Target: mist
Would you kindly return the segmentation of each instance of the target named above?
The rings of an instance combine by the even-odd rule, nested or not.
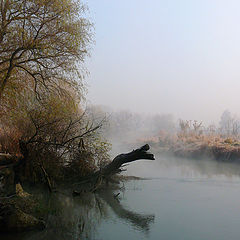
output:
[[[240,13],[240,1],[206,0],[197,1],[187,0],[90,0],[45,1],[25,0],[2,0],[0,6],[0,199],[0,240],[61,239],[80,239],[179,240],[239,240],[240,206],[240,109],[239,105],[240,75]]]
[[[135,162],[128,165],[126,174],[147,178],[163,178],[206,179],[212,178],[217,179],[225,178],[230,179],[234,179],[239,177],[240,167],[237,162],[240,155],[235,155],[233,145],[238,150],[240,135],[240,120],[236,115],[227,110],[222,113],[217,125],[207,125],[196,120],[187,120],[177,118],[173,115],[169,114],[142,114],[129,111],[118,111],[110,107],[99,105],[91,105],[88,109],[96,119],[96,121],[103,120],[101,134],[111,145],[110,155],[112,159],[119,154],[129,152],[140,147],[146,143],[150,145],[151,151],[155,156],[156,160],[152,162],[144,160]]]
[[[214,0],[197,2],[188,0],[181,1],[173,0],[169,1],[141,0],[125,1],[89,1],[90,17],[95,25],[96,37],[96,44],[92,56],[87,65],[90,75],[88,79],[89,89],[88,99],[93,104],[100,104],[107,105],[117,110],[128,110],[133,112],[150,114],[172,114],[179,118],[186,119],[195,119],[209,124],[216,123],[226,108],[239,115],[239,92],[240,84],[239,80],[240,74],[238,64],[240,56],[239,46],[240,34],[238,23],[240,19],[238,11],[240,3],[232,0],[227,2]]]
[[[238,226],[234,225],[239,216],[240,148],[240,110],[239,106],[240,72],[238,65],[240,54],[239,2],[231,0],[227,2],[215,0],[194,1],[186,0],[155,1],[155,0],[107,1],[93,1],[89,4],[91,16],[96,28],[96,45],[88,66],[90,73],[88,80],[89,85],[88,104],[96,107],[107,120],[102,132],[105,138],[112,144],[111,155],[112,160],[118,154],[129,152],[147,143],[155,157],[155,161],[139,160],[128,165],[124,174],[142,177],[149,180],[138,182],[137,187],[127,188],[136,193],[129,196],[131,204],[135,206],[142,201],[142,209],[152,211],[158,215],[156,223],[147,239],[230,239],[238,239]]]

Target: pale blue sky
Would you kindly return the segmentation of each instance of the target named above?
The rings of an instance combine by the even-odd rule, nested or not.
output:
[[[240,1],[202,0],[120,0],[91,0],[87,1],[89,7],[91,19],[95,24],[95,36],[96,44],[93,49],[92,56],[87,65],[91,75],[87,79],[89,86],[88,98],[91,103],[107,105],[115,109],[128,109],[135,112],[156,113],[172,113],[178,118],[203,120],[208,123],[219,120],[221,113],[227,108],[233,113],[240,114]]]

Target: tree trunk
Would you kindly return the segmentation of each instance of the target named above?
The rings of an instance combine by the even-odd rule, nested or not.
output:
[[[142,159],[151,160],[155,160],[154,155],[148,152],[147,152],[150,148],[148,144],[146,144],[140,148],[132,151],[128,153],[122,154],[119,155],[114,158],[112,162],[107,165],[102,169],[97,172],[102,175],[104,177],[108,177],[117,173],[121,172],[121,171],[120,167],[124,164],[138,160]]]
[[[111,181],[111,176],[112,176],[123,171],[121,168],[124,164],[138,160],[142,159],[151,160],[155,160],[154,155],[148,152],[147,152],[150,148],[148,144],[147,144],[137,149],[132,151],[128,153],[121,154],[117,156],[113,159],[113,161],[108,164],[103,168],[96,172],[92,175],[87,177],[87,179],[83,181],[78,184],[85,183],[91,183],[92,186],[90,191],[93,192],[97,190],[102,183],[102,180],[105,179],[107,183]],[[74,195],[78,195],[78,191],[74,191]]]

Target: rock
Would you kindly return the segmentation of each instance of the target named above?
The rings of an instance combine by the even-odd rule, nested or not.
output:
[[[0,232],[19,232],[31,230],[41,230],[45,228],[45,223],[41,220],[39,220],[31,215],[28,214],[23,212],[23,211],[11,204],[4,204],[0,203]]]

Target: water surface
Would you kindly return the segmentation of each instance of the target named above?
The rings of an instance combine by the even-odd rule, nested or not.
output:
[[[57,194],[50,196],[42,194],[43,200],[50,210],[47,219],[47,229],[41,232],[28,233],[12,236],[1,236],[1,239],[22,239],[27,240],[34,239],[59,239],[88,239],[95,240],[130,239],[135,240],[139,239],[188,240],[201,240],[205,239],[214,240],[238,240],[240,225],[240,166],[232,163],[221,163],[213,161],[173,159],[161,157],[157,157],[155,161],[139,161],[128,166],[128,173],[148,178],[148,180],[137,180],[121,183],[121,190],[111,191],[103,191],[98,194],[87,194],[82,197],[73,198],[69,195]],[[118,198],[113,196],[120,192]]]

